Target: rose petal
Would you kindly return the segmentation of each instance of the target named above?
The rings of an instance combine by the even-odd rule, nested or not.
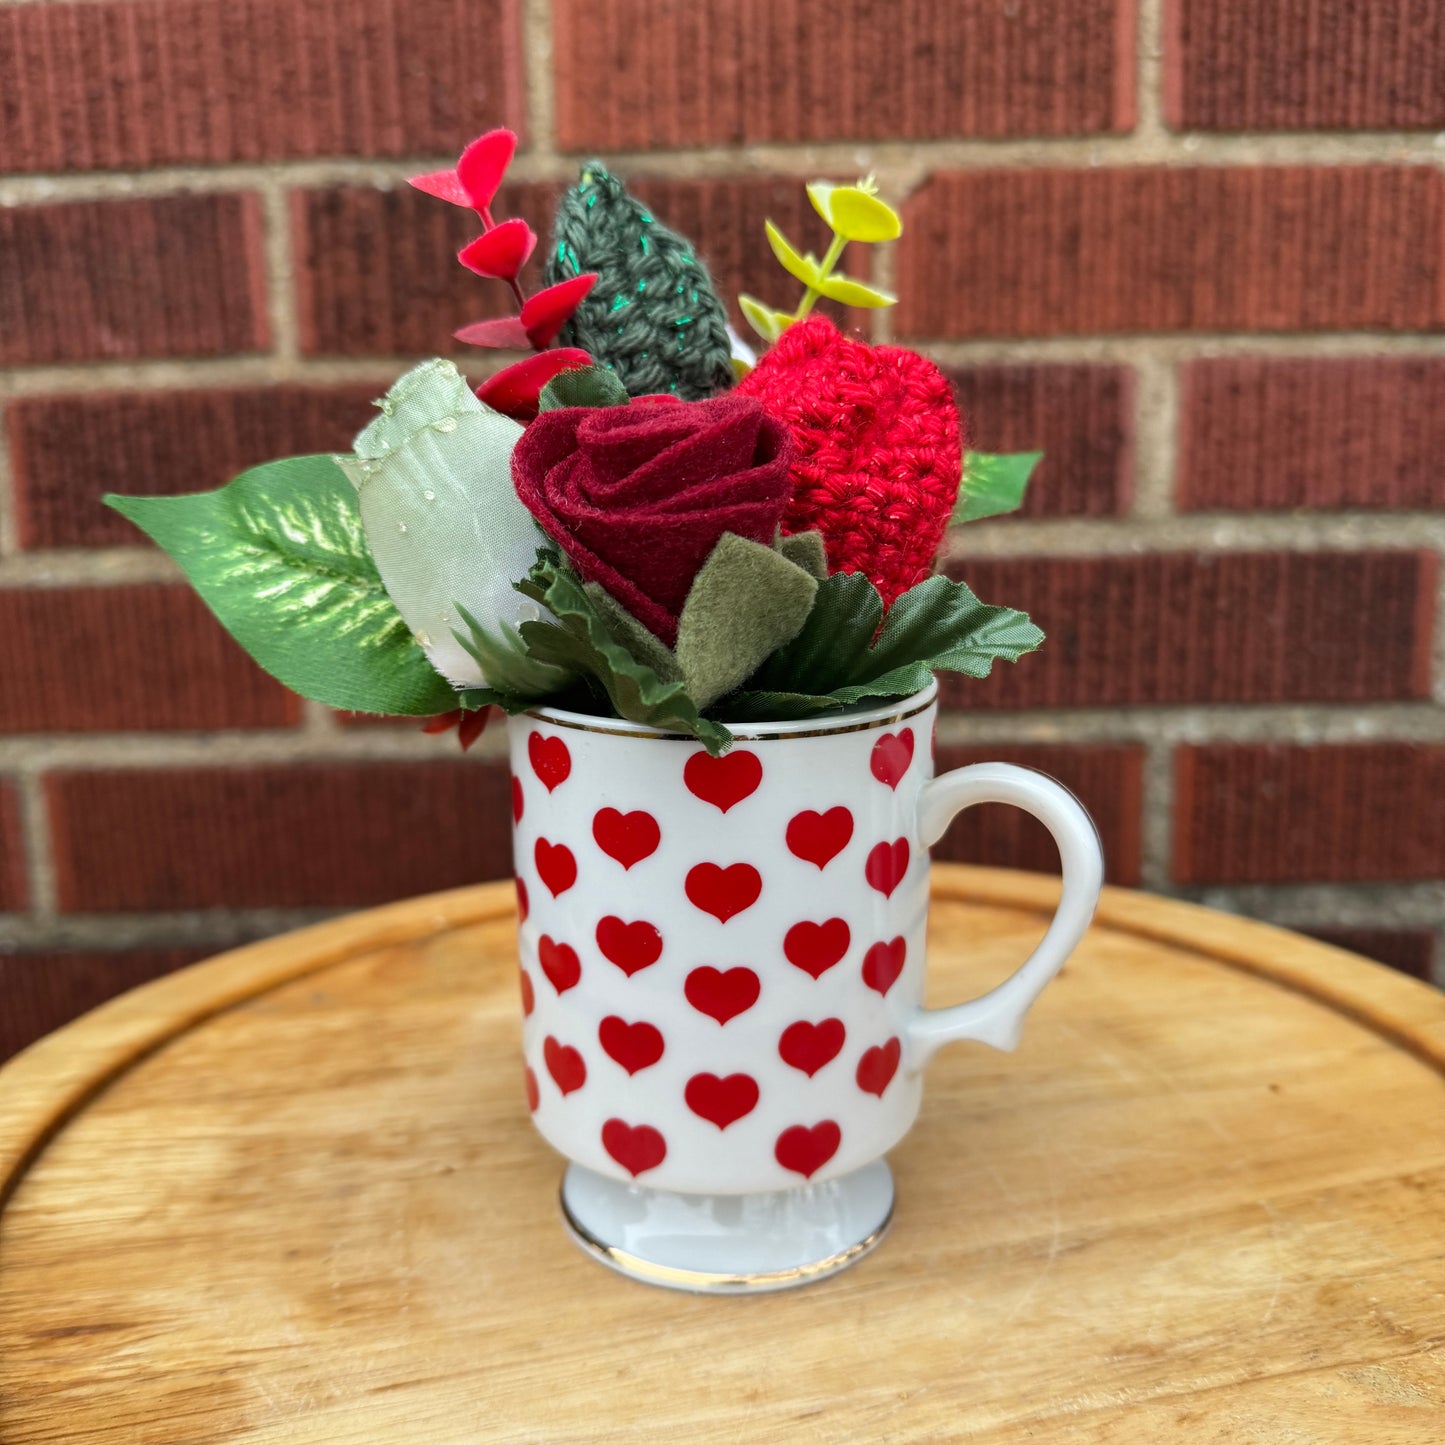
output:
[[[518,218],[502,222],[473,240],[458,253],[458,260],[467,268],[480,276],[508,281],[514,280],[534,249],[537,239],[536,234],[524,220]]]
[[[467,197],[467,203],[480,212],[489,208],[514,153],[517,141],[516,135],[508,129],[500,128],[488,132],[472,141],[462,152],[456,167],[458,180]]]
[[[477,398],[494,409],[519,421],[529,421],[537,417],[540,392],[555,376],[566,370],[592,365],[592,359],[588,353],[576,348],[559,348],[536,353],[499,371],[476,388]]]
[[[408,177],[408,184],[421,191],[459,206],[470,207],[471,201],[454,168]]]
[[[526,330],[517,317],[501,317],[473,323],[459,329],[453,334],[456,339],[468,344],[486,347],[510,349],[527,349],[530,344]]]
[[[596,273],[584,273],[564,280],[533,294],[524,304],[521,311],[521,319],[532,345],[540,349],[552,341],[590,291],[597,278]]]

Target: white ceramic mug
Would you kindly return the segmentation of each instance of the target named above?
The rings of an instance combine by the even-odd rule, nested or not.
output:
[[[731,750],[714,759],[694,740],[621,721],[545,709],[512,720],[510,733],[528,1100],[539,1132],[570,1161],[563,1208],[576,1238],[605,1261],[636,1276],[692,1289],[775,1288],[822,1276],[858,1257],[880,1237],[892,1210],[892,1180],[881,1157],[907,1133],[920,1107],[923,1065],[941,1044],[966,1038],[1012,1049],[1025,1013],[1088,928],[1103,876],[1097,831],[1076,798],[1046,776],[1005,764],[982,764],[931,777],[936,686],[897,704],[804,722],[739,725]],[[937,1010],[923,1008],[929,848],[959,810],[978,802],[1011,802],[1041,819],[1057,840],[1063,871],[1063,899],[1043,941],[1011,979],[979,999]]]

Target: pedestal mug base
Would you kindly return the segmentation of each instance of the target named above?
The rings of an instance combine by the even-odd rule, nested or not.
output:
[[[886,1162],[876,1160],[851,1173],[813,1185],[767,1193],[732,1195],[683,1194],[626,1184],[574,1164],[567,1169],[561,1189],[562,1215],[571,1235],[585,1252],[621,1273],[650,1284],[698,1293],[735,1294],[775,1291],[810,1283],[842,1270],[870,1252],[886,1234],[893,1213],[894,1185]]]

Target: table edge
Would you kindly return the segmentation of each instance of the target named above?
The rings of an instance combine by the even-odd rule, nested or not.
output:
[[[145,1056],[193,1026],[272,990],[360,955],[515,914],[512,881],[503,879],[369,909],[237,948],[122,994],[32,1044],[0,1068],[0,1210],[48,1141],[95,1096]],[[1382,1036],[1445,1076],[1445,994],[1380,964],[1276,926],[1177,900],[1109,886],[1102,893],[1095,921],[1141,938],[1176,946],[1311,998]],[[934,899],[1003,906],[1049,915],[1059,898],[1058,878],[1003,869],[939,863],[931,870]]]

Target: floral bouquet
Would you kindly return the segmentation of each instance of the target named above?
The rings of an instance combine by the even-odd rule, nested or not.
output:
[[[491,209],[516,144],[511,132],[495,129],[467,146],[454,169],[413,178],[413,186],[478,215],[482,233],[459,253],[463,266],[510,289],[515,312],[461,327],[460,342],[532,353],[472,388],[450,360],[430,359],[397,380],[348,456],[309,455],[256,466],[212,494],[106,498],[174,557],[224,625],[261,666],[299,694],[344,710],[429,717],[432,730],[458,722],[469,744],[494,705],[514,714],[546,704],[693,735],[715,756],[731,744],[730,723],[796,719],[918,693],[940,669],[977,677],[1038,647],[1043,635],[1021,612],[987,604],[934,569],[948,526],[1018,507],[1037,453],[995,458],[965,451],[962,422],[948,382],[933,363],[910,350],[853,339],[812,310],[821,297],[848,307],[884,307],[894,298],[837,270],[846,245],[892,240],[902,224],[869,181],[806,188],[834,238],[821,259],[800,252],[769,222],[766,237],[778,261],[805,289],[790,314],[741,295],[740,309],[769,348],[758,359],[729,329],[726,309],[690,243],[652,216],[600,163],[589,162],[559,203],[542,288],[527,295],[520,277],[539,237],[523,218],[495,221]]]

